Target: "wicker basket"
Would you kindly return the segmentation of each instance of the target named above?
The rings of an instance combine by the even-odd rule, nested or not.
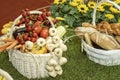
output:
[[[86,52],[88,56],[88,58],[96,63],[103,65],[108,66],[120,65],[120,53],[119,55],[120,51],[120,50],[107,50],[97,49],[92,47],[87,44],[86,43],[84,40],[82,40],[82,44],[83,48]],[[96,25],[95,23],[96,15],[95,17],[96,13],[96,10],[98,5],[102,2],[107,2],[111,3],[117,8],[120,10],[120,6],[119,6],[113,2],[108,0],[102,0],[102,1],[98,3],[98,4],[94,10],[93,16],[93,20],[92,24],[95,25]]]
[[[30,54],[20,52],[19,50],[10,50],[9,53],[9,59],[13,65],[17,70],[17,71],[23,75],[24,76],[30,79],[31,78],[41,78],[48,77],[48,73],[46,69],[45,70],[45,66],[50,58],[51,58],[51,54],[50,53],[42,54],[34,54],[30,53]],[[16,23],[22,16],[21,15],[17,18],[16,18],[14,22],[10,31],[11,32],[6,35],[11,35],[14,29],[15,29],[14,27]],[[30,11],[30,14],[41,14],[41,12],[39,11]]]
[[[0,70],[0,75],[7,79],[8,80],[13,80],[13,79],[10,75],[10,74],[5,71],[1,69]],[[0,79],[0,80],[4,80],[2,79]]]

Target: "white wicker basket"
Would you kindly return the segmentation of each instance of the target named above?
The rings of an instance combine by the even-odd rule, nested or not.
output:
[[[88,58],[96,63],[103,65],[108,66],[120,65],[120,50],[107,50],[97,49],[92,47],[87,44],[86,43],[83,39],[82,42],[82,44],[83,48],[86,52],[88,56]],[[101,0],[101,2],[100,1],[94,10],[93,16],[93,20],[92,24],[95,25],[96,25],[95,22],[96,17],[95,14],[96,16],[96,12],[97,6],[102,2],[107,2],[111,3],[117,8],[120,10],[120,6],[119,6],[113,2],[109,0]]]
[[[51,54],[50,53],[42,54],[34,54],[30,53],[32,54],[23,53],[18,50],[10,50],[9,53],[9,59],[13,65],[17,70],[19,72],[24,76],[30,79],[31,78],[41,78],[48,77],[48,73],[46,69],[45,70],[45,66],[50,58],[51,58]],[[13,31],[15,28],[16,27],[14,27],[16,23],[22,16],[21,15],[17,18],[16,18],[14,22],[10,31],[11,32],[6,35],[11,35]],[[41,14],[41,12],[39,11],[30,11],[30,14]]]
[[[15,68],[16,68],[18,72],[22,74],[24,76],[30,79],[31,78],[41,78],[48,77],[48,73],[45,67],[48,61],[51,57],[51,54],[47,53],[48,54],[34,54],[30,53],[32,54],[28,53],[30,54],[23,53],[17,50],[10,50],[9,53],[9,59],[12,63]]]
[[[10,74],[5,71],[1,69],[0,70],[0,75],[4,77],[8,80],[13,80],[13,79],[10,75]],[[0,79],[0,80],[4,80],[2,79]]]

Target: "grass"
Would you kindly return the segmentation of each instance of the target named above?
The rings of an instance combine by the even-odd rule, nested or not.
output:
[[[86,52],[82,53],[81,52],[80,43],[80,39],[77,37],[72,38],[68,43],[67,41],[66,45],[68,46],[68,51],[65,53],[64,54],[65,58],[66,56],[68,60],[68,63],[62,66],[63,67],[63,71],[64,71],[62,75],[61,76],[57,76],[56,78],[49,77],[41,79],[30,79],[33,80],[120,80],[120,66],[115,66],[109,67],[100,65],[93,62],[88,59],[86,54],[84,53]],[[8,57],[8,53],[4,53],[0,54],[0,68],[1,68],[9,73],[10,73],[10,74],[14,79],[15,80],[28,80],[28,79],[24,77],[20,74],[17,71],[12,65],[9,61]],[[69,33],[66,35],[71,35],[74,33]]]

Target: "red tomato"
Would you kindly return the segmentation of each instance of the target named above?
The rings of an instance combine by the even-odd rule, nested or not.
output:
[[[35,37],[38,37],[38,34],[34,32],[33,31],[33,35],[32,33],[33,37],[37,38]]]
[[[42,29],[40,35],[42,38],[47,38],[49,35],[49,28],[46,28],[46,27]]]
[[[41,32],[42,28],[43,27],[37,26],[35,27],[33,27],[33,32],[39,34]]]
[[[36,42],[37,39],[33,37],[34,38],[31,38],[32,43],[33,42]]]

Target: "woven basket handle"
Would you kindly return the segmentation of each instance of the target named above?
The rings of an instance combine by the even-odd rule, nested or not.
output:
[[[19,21],[21,17],[22,19],[22,15],[21,15],[17,17],[14,21],[10,31],[7,35],[9,35],[11,37],[14,30],[14,28],[16,24],[18,21],[18,19]],[[43,12],[39,11],[30,11],[30,14],[41,14]]]
[[[120,6],[115,3],[115,2],[108,0],[101,0],[101,1],[97,3],[95,8],[94,8],[92,20],[92,24],[95,26],[96,26],[96,22],[95,24],[96,19],[96,15],[97,7],[103,2],[107,2],[112,4],[117,8],[120,10]]]

